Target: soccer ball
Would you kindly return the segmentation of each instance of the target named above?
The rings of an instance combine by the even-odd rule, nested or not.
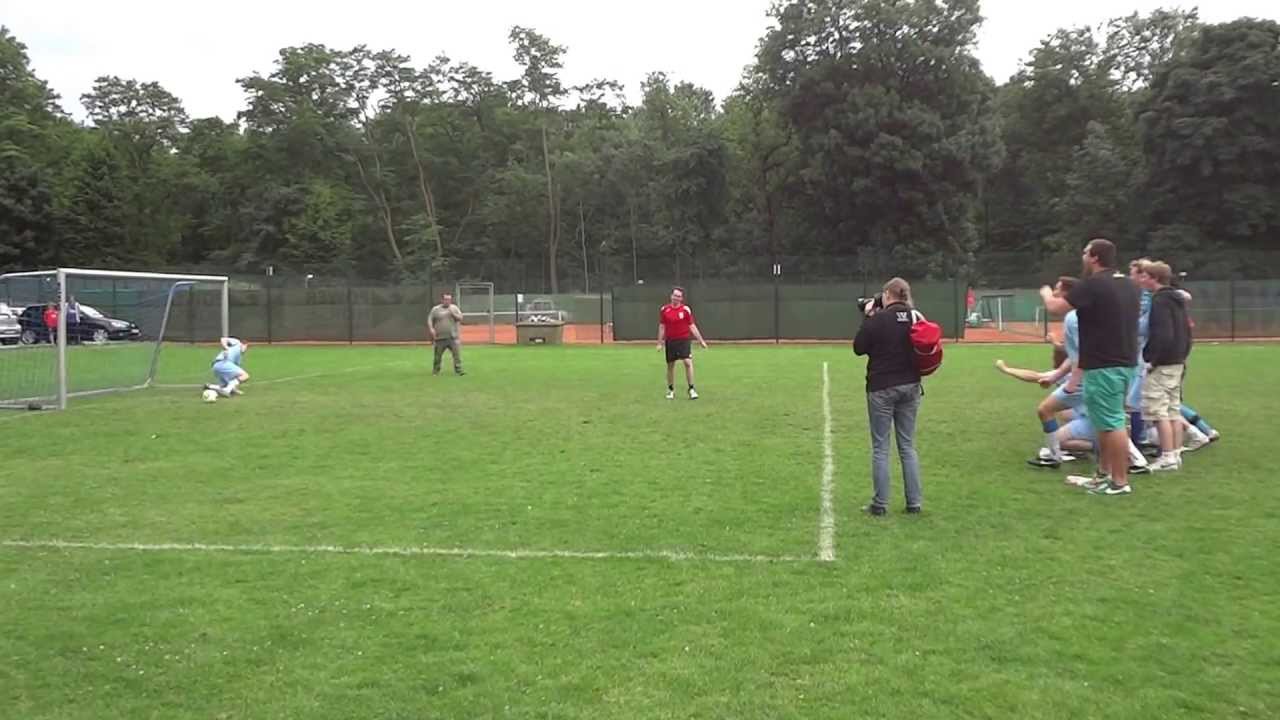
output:
[[[204,402],[211,403],[215,402],[218,398],[218,394],[215,390],[211,389],[205,389],[202,394],[202,398]]]

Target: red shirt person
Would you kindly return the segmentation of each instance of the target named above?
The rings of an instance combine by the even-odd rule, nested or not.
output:
[[[677,360],[684,364],[690,399],[698,399],[698,394],[695,387],[693,362],[691,352],[691,338],[695,338],[705,350],[707,345],[697,326],[692,309],[684,303],[684,289],[676,286],[672,291],[669,304],[662,306],[659,315],[658,338],[657,349],[666,351],[667,371],[667,399],[674,399],[674,367]]]
[[[59,313],[56,305],[50,304],[45,309],[43,315],[43,320],[47,330],[50,341],[50,343],[55,343],[58,324]]]

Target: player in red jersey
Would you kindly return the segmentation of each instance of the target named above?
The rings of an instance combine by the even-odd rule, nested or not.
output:
[[[705,350],[707,345],[697,326],[692,309],[684,303],[684,289],[676,286],[672,291],[669,304],[664,305],[660,311],[657,349],[666,351],[668,389],[666,395],[667,399],[674,399],[674,368],[677,360],[683,361],[690,399],[697,399],[698,395],[695,386],[693,362],[691,354],[691,338],[695,338]]]

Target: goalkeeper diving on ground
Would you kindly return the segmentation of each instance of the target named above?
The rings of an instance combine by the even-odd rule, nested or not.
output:
[[[220,340],[221,351],[216,355],[212,365],[212,371],[216,380],[215,384],[206,385],[207,389],[215,391],[223,397],[243,394],[239,387],[243,383],[249,380],[250,376],[241,366],[243,355],[247,350],[248,345],[236,338],[223,336]]]

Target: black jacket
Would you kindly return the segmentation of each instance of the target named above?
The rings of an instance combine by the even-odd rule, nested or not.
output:
[[[1190,352],[1192,342],[1185,300],[1179,290],[1171,287],[1165,287],[1156,291],[1153,296],[1149,319],[1149,327],[1147,344],[1143,351],[1143,359],[1153,366],[1184,364]]]
[[[911,308],[903,303],[892,303],[870,317],[865,318],[853,342],[854,354],[869,356],[867,366],[866,391],[871,392],[906,384],[919,383],[921,379],[915,363],[915,352],[910,340],[910,333],[913,322]]]

